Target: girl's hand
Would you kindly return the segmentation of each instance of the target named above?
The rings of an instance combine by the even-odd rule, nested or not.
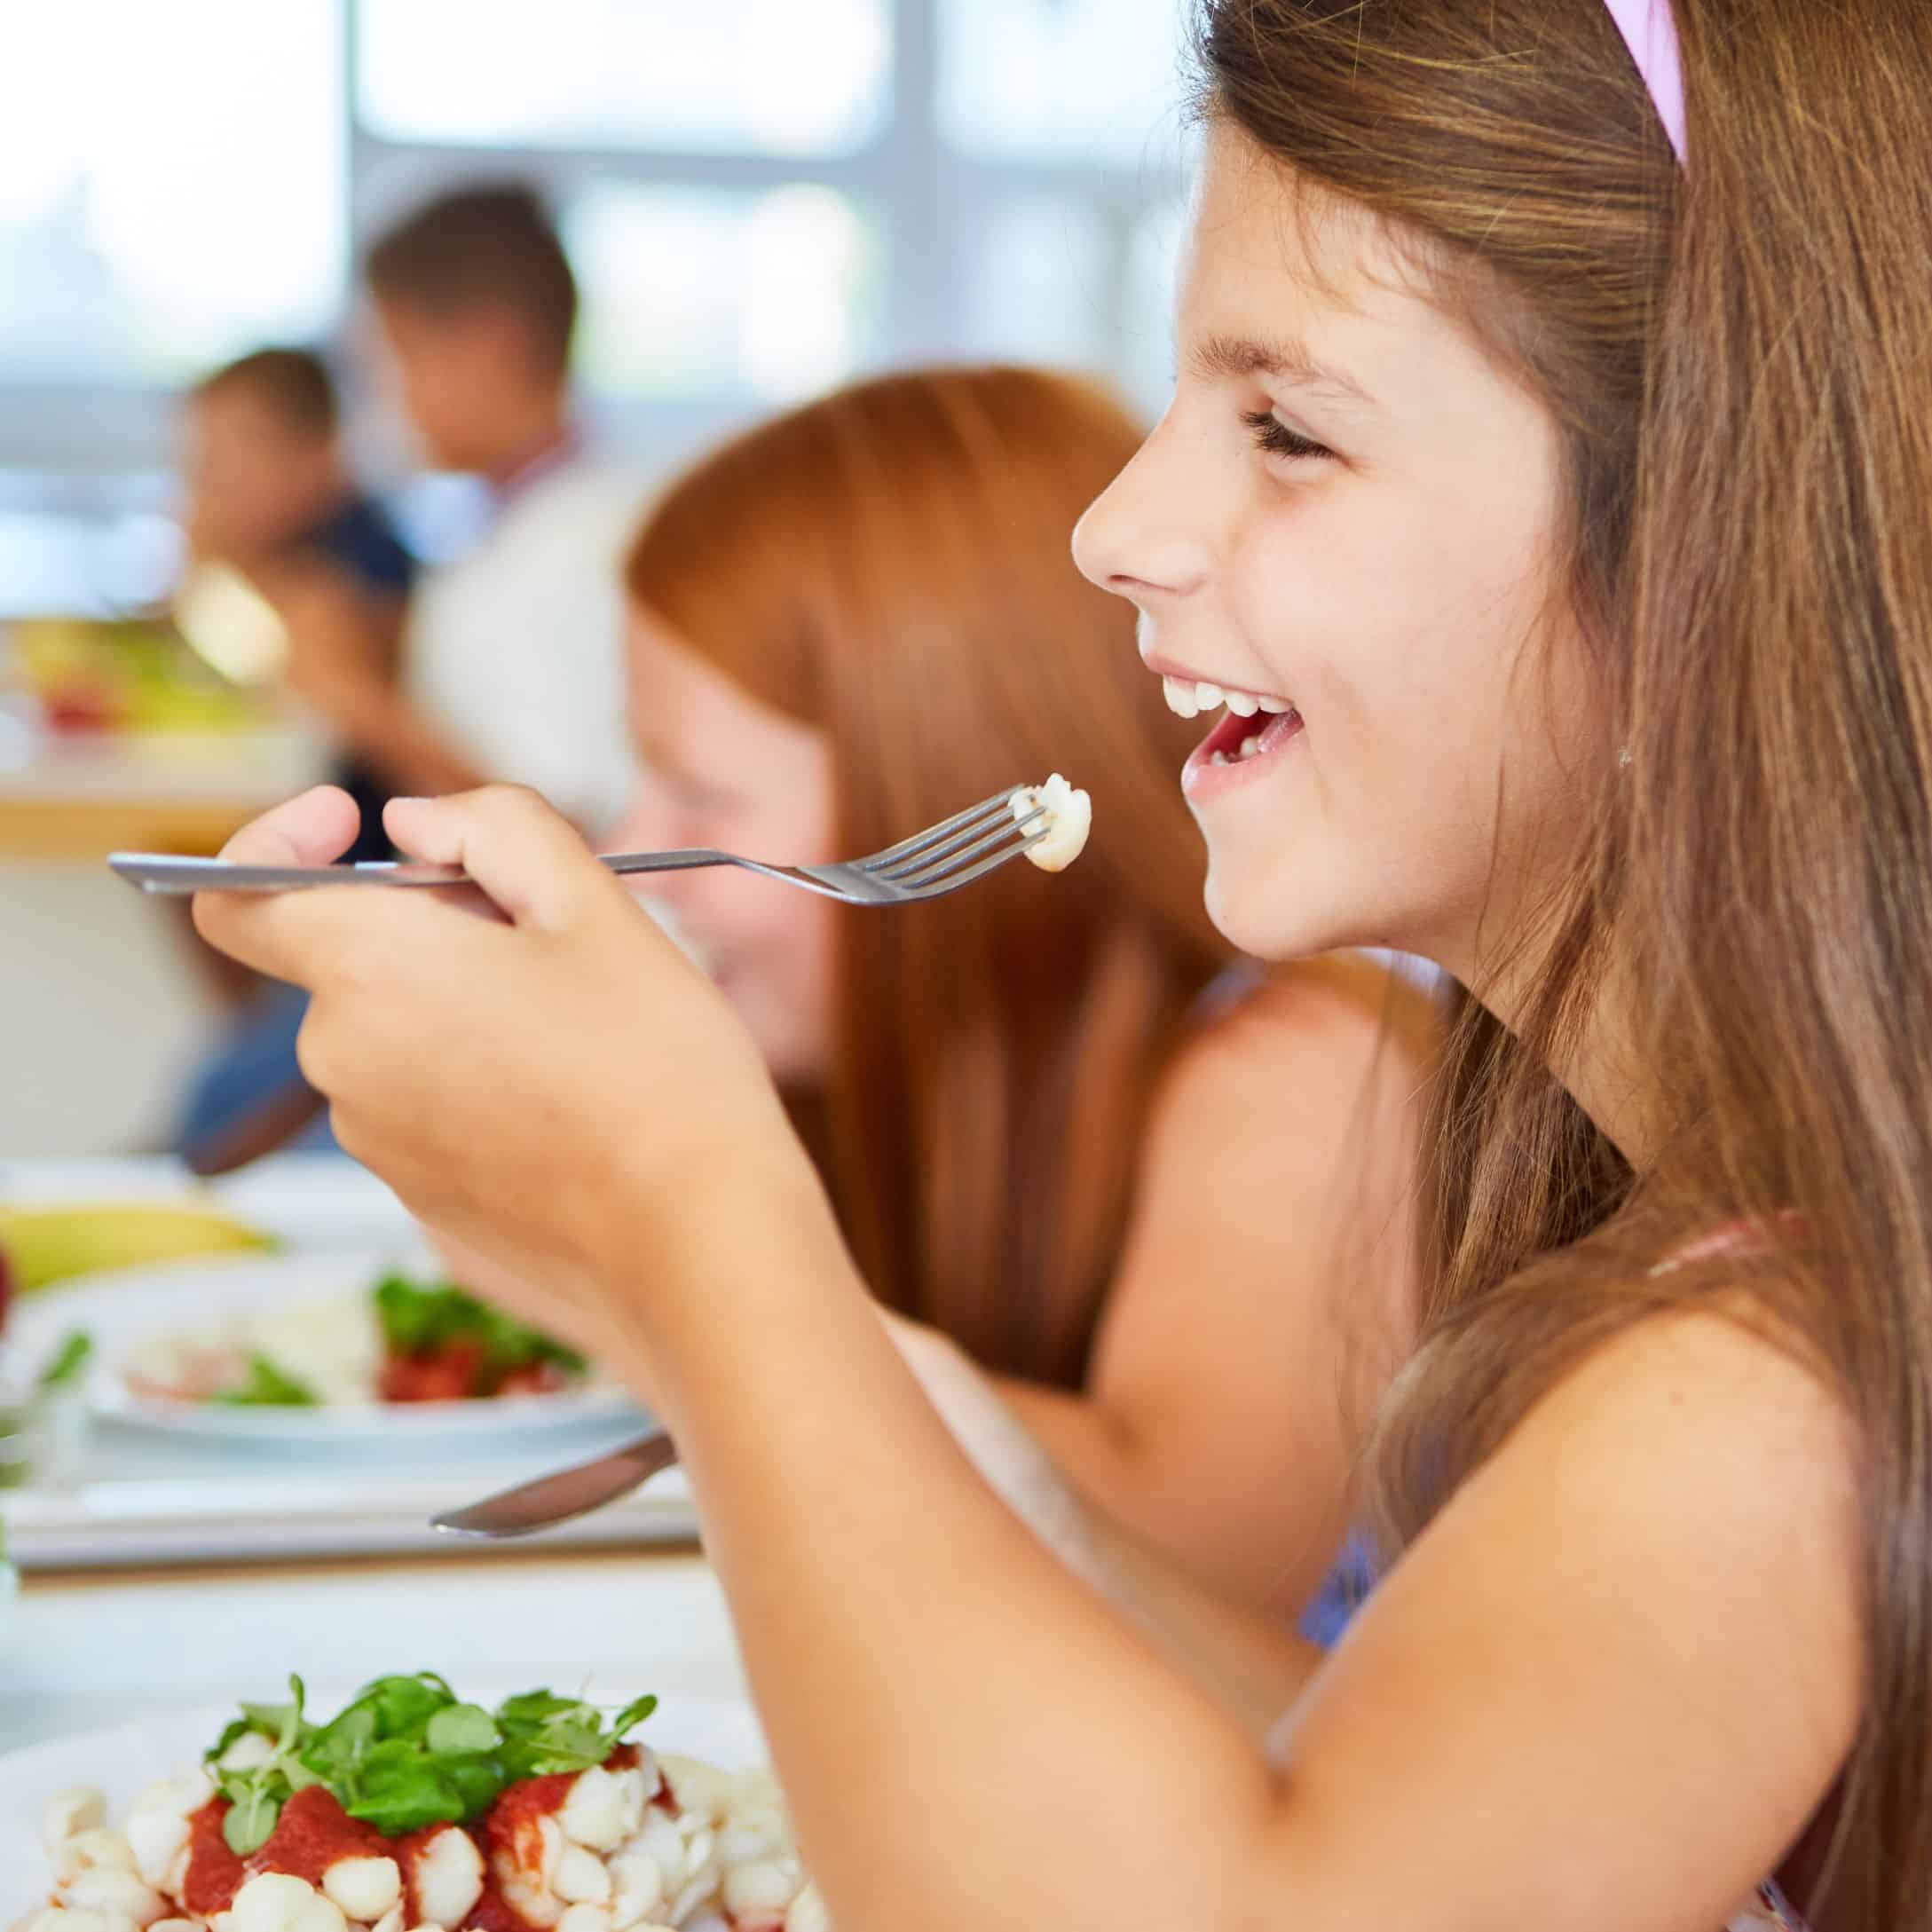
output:
[[[517,1313],[618,1360],[649,1337],[649,1289],[693,1271],[652,1266],[652,1257],[703,1242],[711,1221],[756,1194],[811,1210],[816,1187],[751,1041],[730,1008],[593,856],[574,832],[532,793],[498,786],[443,800],[392,801],[385,823],[399,847],[423,859],[463,866],[487,896],[415,890],[317,889],[270,896],[201,894],[195,923],[210,942],[258,970],[305,987],[314,998],[297,1049],[305,1075],[327,1098],[343,1147],[384,1178],[425,1224],[495,1262]],[[288,803],[237,834],[224,856],[257,863],[327,863],[353,836],[355,810],[345,794],[320,788]]]

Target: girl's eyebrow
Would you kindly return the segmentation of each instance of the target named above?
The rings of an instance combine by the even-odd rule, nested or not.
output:
[[[1346,372],[1318,363],[1301,342],[1290,339],[1273,343],[1218,334],[1207,336],[1190,351],[1189,362],[1195,374],[1203,378],[1238,379],[1259,375],[1276,382],[1370,407],[1377,406],[1367,390]]]

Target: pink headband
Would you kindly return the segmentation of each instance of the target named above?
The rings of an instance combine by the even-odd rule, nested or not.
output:
[[[1679,162],[1684,162],[1687,155],[1686,114],[1679,43],[1670,0],[1605,0],[1606,5],[1645,82]]]

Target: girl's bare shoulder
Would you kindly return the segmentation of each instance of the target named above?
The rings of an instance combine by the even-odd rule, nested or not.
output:
[[[1247,1094],[1265,1098],[1275,1115],[1360,1091],[1370,1079],[1400,1093],[1415,1094],[1426,1080],[1442,1041],[1442,1009],[1437,998],[1415,975],[1369,955],[1351,952],[1254,971],[1248,982],[1207,1013],[1177,1053],[1163,1084],[1163,1108],[1188,1112],[1223,1106]]]

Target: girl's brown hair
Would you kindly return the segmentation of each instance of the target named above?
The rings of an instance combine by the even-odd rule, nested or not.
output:
[[[1812,1914],[1865,1932],[1932,1927],[1932,9],[1922,0],[1676,0],[1691,119],[1689,169],[1678,170],[1642,82],[1601,0],[1204,0],[1200,28],[1209,106],[1300,180],[1380,216],[1494,355],[1542,396],[1566,429],[1573,603],[1601,674],[1600,816],[1570,889],[1537,934],[1538,993],[1513,1042],[1479,1013],[1466,1019],[1443,1084],[1438,1175],[1448,1258],[1418,1355],[1384,1407],[1375,1463],[1392,1535],[1408,1536],[1582,1353],[1643,1317],[1748,1284],[1753,1319],[1833,1382],[1861,1430],[1868,1515],[1868,1719],[1836,1802],[1833,1855],[1810,1871]],[[1610,986],[1636,1000],[1636,1052],[1660,1087],[1661,1154],[1631,1175],[1552,1082],[1595,1001]],[[1750,1258],[1653,1273],[1693,1238],[1736,1223],[1779,1231]]]
[[[1081,579],[1069,554],[1074,523],[1138,448],[1140,430],[1102,390],[1051,373],[999,367],[903,375],[854,386],[754,430],[698,463],[657,503],[628,556],[628,593],[746,691],[832,739],[840,850],[872,851],[1009,783],[1037,782],[1059,767],[1093,795],[1095,832],[1078,865],[1051,879],[1022,863],[984,887],[895,914],[841,913],[836,1045],[823,1094],[798,1106],[860,1265],[884,1300],[945,1329],[989,1365],[1060,1382],[1079,1377],[1097,1305],[1117,1262],[1136,1149],[1154,1083],[1198,996],[1227,959],[1201,910],[1201,850],[1175,782],[1189,739],[1137,660],[1132,611]]]

